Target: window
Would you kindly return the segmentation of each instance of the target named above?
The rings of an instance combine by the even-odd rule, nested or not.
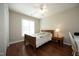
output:
[[[34,21],[23,19],[22,22],[22,36],[24,36],[24,34],[30,34],[28,35],[33,34],[34,34],[34,27],[35,29],[34,25]]]

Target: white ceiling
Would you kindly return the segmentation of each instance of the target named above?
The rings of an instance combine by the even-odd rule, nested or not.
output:
[[[75,3],[45,3],[47,10],[44,14],[41,14],[39,11],[41,3],[9,3],[9,8],[14,11],[18,12],[31,16],[35,17],[40,18],[48,16],[52,14],[54,14],[58,12],[60,12],[67,9],[74,7],[79,5],[79,4]]]

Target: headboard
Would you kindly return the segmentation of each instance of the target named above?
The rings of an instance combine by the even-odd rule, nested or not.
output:
[[[49,32],[53,35],[51,36],[54,37],[54,30],[41,30],[41,32]]]

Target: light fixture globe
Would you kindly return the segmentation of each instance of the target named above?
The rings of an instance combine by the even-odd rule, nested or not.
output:
[[[43,3],[40,7],[40,11],[41,13],[45,13],[47,10],[45,3],[44,5]]]

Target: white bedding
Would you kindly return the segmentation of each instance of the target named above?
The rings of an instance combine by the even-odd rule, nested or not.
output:
[[[52,34],[47,32],[40,32],[42,33],[38,33],[34,35],[36,38],[36,49],[38,47],[51,40],[52,36]]]

